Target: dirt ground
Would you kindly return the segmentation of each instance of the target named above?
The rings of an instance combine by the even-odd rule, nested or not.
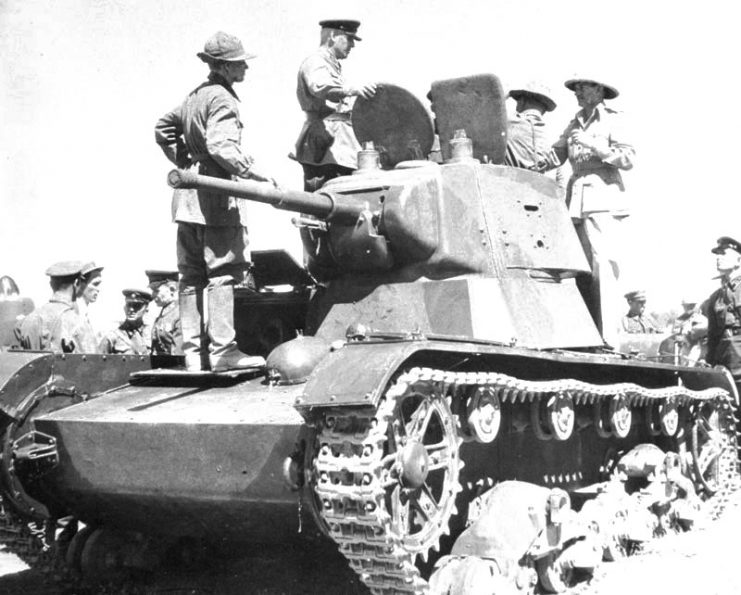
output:
[[[229,560],[206,560],[201,567],[175,568],[161,571],[134,589],[115,585],[93,588],[62,586],[51,577],[29,568],[14,555],[0,550],[0,594],[49,595],[91,595],[99,593],[112,593],[186,595],[233,595],[246,593],[264,595],[321,593],[334,594],[358,594],[367,592],[332,547],[304,551],[291,548],[266,548],[260,547]],[[731,506],[720,519],[692,532],[668,536],[654,542],[642,553],[611,563],[603,563],[591,583],[574,590],[580,594],[605,595],[637,595],[670,593],[674,595],[728,595],[741,593],[741,572],[737,572],[738,557],[737,553],[738,531],[741,526],[741,493],[736,493]]]

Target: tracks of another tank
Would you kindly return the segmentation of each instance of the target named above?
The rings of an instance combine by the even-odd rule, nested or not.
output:
[[[722,434],[722,451],[718,457],[719,488],[711,499],[712,515],[717,516],[738,479],[734,406],[727,392],[717,387],[695,392],[680,385],[651,389],[630,383],[599,385],[571,379],[551,381],[528,381],[497,373],[453,372],[428,368],[415,368],[401,374],[382,397],[376,410],[365,408],[340,408],[324,411],[317,424],[317,437],[308,478],[316,499],[316,505],[330,535],[356,572],[373,593],[427,593],[428,587],[415,563],[418,554],[425,559],[429,550],[439,548],[439,538],[448,532],[448,519],[456,513],[455,498],[461,488],[458,474],[464,463],[459,459],[458,447],[463,438],[458,418],[449,411],[453,396],[470,394],[478,386],[495,392],[501,403],[525,402],[556,394],[570,393],[575,404],[606,404],[615,399],[625,399],[630,406],[642,406],[673,399],[680,405],[709,405],[718,415],[718,424]],[[427,463],[427,477],[420,482],[415,457]],[[428,456],[421,455],[420,443]]]

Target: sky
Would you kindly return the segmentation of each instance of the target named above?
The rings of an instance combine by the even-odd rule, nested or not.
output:
[[[633,207],[624,254],[623,290],[646,288],[650,310],[677,309],[683,296],[702,300],[717,283],[711,249],[720,235],[741,236],[737,158],[741,121],[732,114],[740,85],[737,64],[741,44],[730,1],[625,0],[620,3],[576,0],[383,0],[365,1],[257,0],[0,0],[0,121],[0,274],[12,275],[22,292],[41,304],[49,297],[48,280],[42,272],[52,263],[64,259],[93,260],[105,266],[103,290],[97,306],[98,319],[116,319],[122,308],[121,288],[146,284],[145,268],[175,268],[175,226],[170,219],[170,190],[164,181],[171,166],[154,141],[153,124],[205,78],[208,68],[195,56],[209,36],[220,29],[241,37],[247,50],[258,55],[236,90],[240,97],[244,149],[285,188],[301,189],[301,167],[288,159],[304,118],[295,98],[296,73],[301,60],[319,44],[318,20],[351,17],[361,21],[360,41],[342,67],[350,82],[389,82],[405,87],[423,100],[433,81],[479,73],[495,73],[508,89],[535,78],[549,84],[559,108],[546,119],[556,137],[579,107],[562,82],[578,72],[616,86],[622,95],[610,105],[625,112],[637,154],[635,168],[625,176]],[[252,205],[249,230],[253,249],[285,248],[301,261],[301,247],[289,215],[263,205]]]

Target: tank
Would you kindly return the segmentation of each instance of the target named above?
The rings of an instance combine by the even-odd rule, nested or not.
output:
[[[332,180],[315,193],[291,191],[253,182],[222,180],[175,170],[167,178],[174,188],[208,188],[296,212],[311,277],[319,281],[305,303],[304,333],[273,348],[264,370],[189,374],[178,358],[144,361],[133,371],[127,358],[2,353],[0,405],[6,428],[2,461],[3,501],[25,519],[79,518],[87,527],[70,538],[65,560],[94,577],[136,564],[144,543],[172,543],[188,539],[256,542],[330,538],[371,592],[426,593],[437,564],[450,569],[450,557],[476,556],[499,569],[505,583],[519,592],[566,588],[569,564],[595,565],[595,549],[576,517],[592,508],[587,525],[601,528],[601,544],[627,544],[626,532],[612,528],[626,514],[622,498],[599,498],[603,493],[660,493],[692,494],[705,510],[718,511],[737,478],[735,410],[739,395],[726,369],[650,361],[606,347],[575,281],[590,272],[557,183],[542,175],[501,165],[506,139],[505,97],[495,75],[479,75],[433,83],[431,93],[444,162],[421,159],[430,152],[436,126],[420,101],[400,87],[384,83],[372,100],[359,100],[352,117],[363,148],[357,173]],[[491,502],[506,503],[507,518],[480,512]],[[652,530],[692,516],[673,512],[670,521],[642,524]],[[481,539],[501,542],[497,547],[479,546]]]

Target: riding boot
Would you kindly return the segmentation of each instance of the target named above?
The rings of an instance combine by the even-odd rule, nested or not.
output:
[[[252,356],[242,353],[237,346],[234,319],[234,288],[230,285],[219,285],[208,288],[208,313],[207,328],[210,341],[210,363],[212,371],[219,371],[259,367],[264,366],[266,360],[259,356]]]
[[[185,364],[188,371],[200,371],[209,369],[209,365],[207,349],[204,349],[203,342],[205,335],[203,327],[203,290],[195,287],[187,287],[180,290],[178,298],[179,304],[182,335],[182,348],[185,359]]]

